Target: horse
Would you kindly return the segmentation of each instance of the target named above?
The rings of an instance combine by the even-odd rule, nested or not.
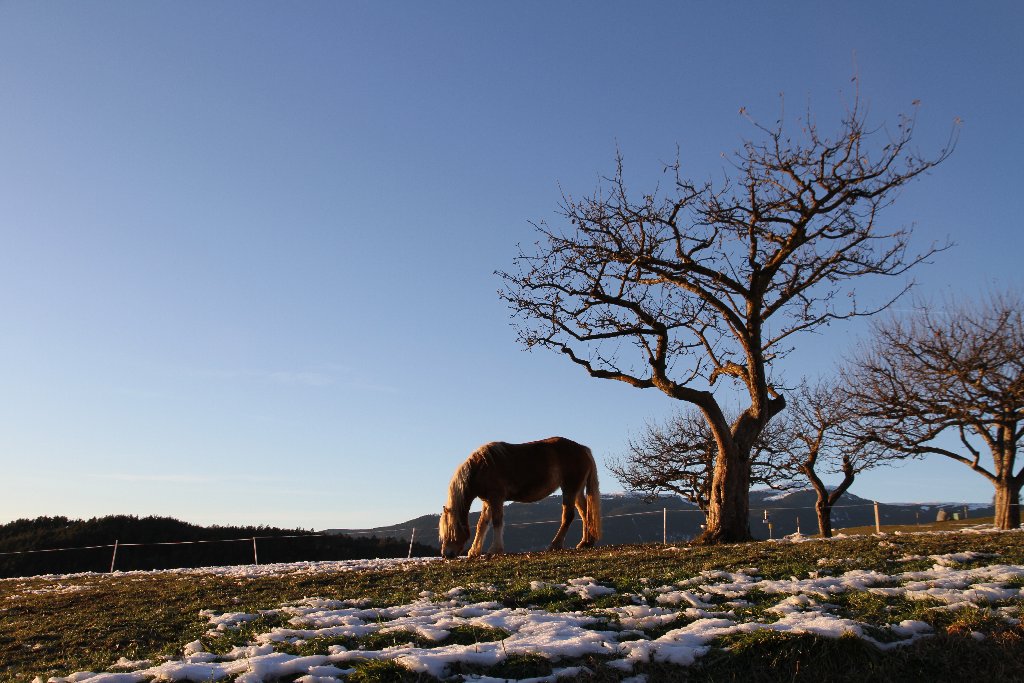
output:
[[[597,467],[590,449],[566,438],[552,437],[547,439],[520,444],[497,442],[487,443],[476,450],[456,469],[449,486],[447,503],[443,508],[438,529],[442,555],[449,559],[460,555],[469,537],[469,509],[473,500],[479,497],[484,503],[468,557],[480,556],[489,523],[494,532],[489,554],[503,554],[503,511],[505,501],[536,502],[546,497],[560,487],[562,492],[562,510],[561,523],[548,549],[560,549],[574,515],[574,506],[583,520],[583,536],[577,548],[591,547],[601,536],[600,503]]]

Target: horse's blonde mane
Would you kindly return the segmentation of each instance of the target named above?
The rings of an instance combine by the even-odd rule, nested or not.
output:
[[[478,467],[487,461],[504,456],[507,451],[505,444],[498,442],[492,442],[484,445],[475,450],[460,466],[456,471],[450,483],[448,495],[448,506],[454,509],[462,503],[468,503],[466,492],[471,477]]]
[[[449,515],[442,515],[439,528],[439,533],[442,540],[454,541],[457,529],[462,526],[468,535],[468,510],[473,498],[467,494],[466,490],[473,474],[478,467],[487,461],[503,457],[507,454],[506,445],[500,442],[493,442],[484,445],[475,450],[457,469],[452,478],[449,486],[446,506],[449,511]]]

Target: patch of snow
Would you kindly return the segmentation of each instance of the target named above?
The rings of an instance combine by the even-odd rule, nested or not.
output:
[[[910,637],[921,634],[932,633],[932,627],[925,622],[917,620],[905,620],[895,625],[890,625],[890,630],[895,634],[902,637]]]
[[[936,555],[928,556],[941,566],[952,566],[984,559],[998,557],[999,553],[987,553],[970,551],[953,553],[942,555]]]
[[[582,578],[572,579],[565,588],[566,593],[571,594],[575,594],[584,599],[588,600],[592,600],[596,597],[606,595],[615,594],[616,590],[610,587],[599,585],[593,577],[580,577]]]
[[[570,580],[567,584],[557,584],[538,581],[531,581],[530,585],[531,591],[538,591],[552,588],[561,590],[568,595],[575,595],[586,600],[592,600],[596,597],[605,595],[616,594],[616,589],[598,584],[593,577],[581,577],[579,578]]]
[[[152,660],[144,659],[146,660],[130,660],[122,656],[118,660],[115,664],[110,667],[113,669],[137,669],[150,666],[152,665]]]
[[[670,605],[678,605],[685,604],[700,609],[709,610],[713,610],[716,606],[703,600],[696,594],[690,591],[683,590],[677,591],[669,591],[657,596],[656,600],[659,604]]]

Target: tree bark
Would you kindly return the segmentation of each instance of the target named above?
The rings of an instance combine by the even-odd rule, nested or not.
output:
[[[831,538],[833,534],[831,520],[831,507],[826,498],[819,497],[815,504],[820,536],[824,538]]]
[[[815,507],[820,537],[828,538],[832,537],[831,516],[832,501],[827,489],[821,479],[817,475],[814,469],[817,454],[816,450],[812,450],[812,455],[799,467],[811,484],[817,496]]]
[[[725,453],[719,453],[714,472],[706,530],[694,540],[694,544],[711,544],[742,542],[752,540],[749,522],[749,456],[743,457],[735,446]]]
[[[760,431],[758,423],[747,416],[740,417],[733,431],[725,426],[720,415],[710,415],[705,411],[714,432],[718,448],[712,481],[706,528],[704,532],[695,539],[693,543],[707,545],[753,541],[749,520],[750,455],[755,440]]]
[[[994,527],[1005,530],[1018,528],[1021,524],[1020,507],[1020,496],[1021,482],[1018,477],[1006,477],[995,482],[995,510]]]
[[[842,471],[844,475],[843,481],[830,493],[814,469],[817,458],[817,450],[815,447],[805,462],[801,464],[800,469],[807,477],[817,495],[815,506],[820,536],[824,538],[832,538],[831,510],[840,497],[847,491],[854,481],[856,473],[852,464],[848,459],[844,459]]]

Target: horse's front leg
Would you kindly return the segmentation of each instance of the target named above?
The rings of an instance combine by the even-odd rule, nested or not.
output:
[[[484,541],[486,535],[487,527],[491,520],[491,509],[488,503],[484,500],[482,511],[478,522],[475,536],[472,544],[467,554],[470,557],[475,557],[481,554]]]
[[[494,534],[491,546],[488,553],[493,555],[504,554],[503,533],[503,517],[504,505],[502,501],[491,506],[491,521]]]

